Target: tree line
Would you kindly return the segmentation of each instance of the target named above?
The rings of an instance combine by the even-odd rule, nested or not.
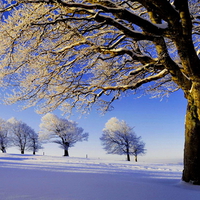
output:
[[[87,141],[90,133],[84,132],[83,128],[78,126],[76,122],[68,120],[64,118],[60,118],[54,114],[48,113],[41,118],[40,129],[39,133],[37,133],[29,126],[25,123],[20,120],[13,118],[6,121],[0,118],[0,149],[2,153],[6,153],[7,148],[14,146],[18,148],[23,155],[25,150],[32,151],[34,155],[38,150],[42,149],[42,143],[52,142],[59,144],[64,151],[64,156],[69,156],[69,148],[74,146],[76,142]],[[146,153],[145,144],[142,140],[141,142],[141,137],[137,137],[132,127],[131,127],[124,121],[119,121],[117,118],[113,117],[105,124],[105,128],[103,129],[103,133],[100,139],[105,150],[109,154],[127,155],[127,161],[130,161],[130,157],[132,154],[135,158],[136,163],[138,155]]]
[[[0,119],[0,150],[4,153],[6,153],[6,149],[9,147],[15,146],[16,147],[20,150],[21,154],[24,154],[25,150],[28,150],[33,152],[34,155],[38,150],[42,148],[41,144],[39,140],[38,135],[32,128],[25,123],[20,120],[14,119],[16,118],[12,118],[6,121],[2,119]]]

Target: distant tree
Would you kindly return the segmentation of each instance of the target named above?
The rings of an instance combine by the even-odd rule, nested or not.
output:
[[[8,148],[11,144],[9,136],[8,132],[9,133],[8,123],[4,120],[0,118],[0,151],[1,149],[2,153],[6,153],[7,146]]]
[[[9,129],[11,137],[12,142],[14,146],[18,147],[22,155],[23,154],[24,154],[25,149],[27,149],[30,141],[29,133],[30,133],[34,130],[25,123],[14,118],[12,118],[7,121],[10,123],[10,129]]]
[[[133,148],[132,154],[133,154],[135,158],[135,162],[139,161],[138,160],[138,155],[141,155],[145,153],[147,151],[143,148],[145,148],[145,144],[142,140],[141,142],[141,137],[137,137],[135,143],[134,147]]]
[[[127,161],[130,161],[130,155],[134,155],[135,156],[135,160],[137,163],[137,156],[145,153],[146,150],[144,149],[145,145],[141,140],[141,137],[137,137],[132,127],[128,126],[126,122],[124,121],[119,121],[117,118],[113,117],[105,124],[105,128],[103,130],[103,134],[101,138],[100,139],[104,148],[107,152],[109,154],[127,155]]]
[[[34,156],[36,152],[40,149],[42,149],[41,142],[39,141],[39,137],[37,133],[31,128],[29,131],[28,136],[29,134],[29,138],[28,141],[29,141],[27,146],[27,150],[29,150],[33,152],[33,154]]]
[[[89,134],[87,133],[83,133],[83,128],[77,126],[77,123],[73,121],[70,121],[66,119],[57,117],[56,115],[49,113],[48,113],[42,117],[40,126],[41,130],[40,138],[44,140],[48,140],[53,139],[53,142],[59,144],[64,150],[64,156],[69,156],[68,148],[73,147],[76,142],[81,141],[86,141],[88,138]]]

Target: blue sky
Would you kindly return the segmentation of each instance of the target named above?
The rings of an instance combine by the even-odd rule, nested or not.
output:
[[[76,143],[69,151],[71,157],[90,157],[99,158],[118,159],[122,160],[126,158],[125,156],[107,155],[101,145],[99,138],[101,136],[105,123],[112,117],[116,117],[120,120],[125,120],[129,125],[133,127],[137,135],[142,137],[142,139],[146,144],[147,154],[139,157],[139,161],[147,161],[151,160],[160,161],[164,159],[177,160],[181,160],[183,156],[184,136],[184,121],[186,109],[186,102],[181,91],[179,91],[174,93],[168,98],[162,100],[158,99],[151,99],[147,96],[136,99],[135,96],[124,97],[123,99],[117,101],[113,104],[115,108],[113,111],[108,112],[103,116],[99,114],[95,109],[88,115],[83,115],[80,119],[80,113],[77,113],[69,118],[78,122],[79,126],[83,127],[86,132],[89,132],[89,140],[86,142],[82,142]],[[22,120],[37,131],[39,130],[39,126],[42,115],[39,115],[34,112],[34,107],[23,111],[19,111],[19,108],[15,105],[8,106],[0,105],[1,110],[0,117],[7,120],[12,117],[16,117],[17,119]],[[45,148],[39,151],[38,154],[52,155],[61,156],[63,155],[63,150],[56,144],[51,143],[43,145]],[[6,151],[9,153],[20,153],[16,148],[10,148]],[[55,111],[54,113],[61,117],[61,111]],[[24,152],[28,154],[32,152]]]

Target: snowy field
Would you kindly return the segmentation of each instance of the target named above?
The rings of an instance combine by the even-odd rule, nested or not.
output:
[[[0,178],[1,182],[0,187],[0,200],[200,200],[200,186],[195,186],[181,182],[182,165],[178,163],[160,164],[162,163],[140,163],[121,161],[114,161],[80,158],[73,158],[45,156],[41,156],[10,154],[0,154]]]

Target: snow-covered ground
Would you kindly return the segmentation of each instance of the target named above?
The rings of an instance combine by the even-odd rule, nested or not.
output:
[[[200,196],[200,186],[195,186],[181,182],[182,164],[178,163],[163,164],[159,163],[140,163],[121,161],[112,161],[96,159],[58,157],[46,156],[41,156],[10,154],[0,154],[0,200],[199,200]]]

